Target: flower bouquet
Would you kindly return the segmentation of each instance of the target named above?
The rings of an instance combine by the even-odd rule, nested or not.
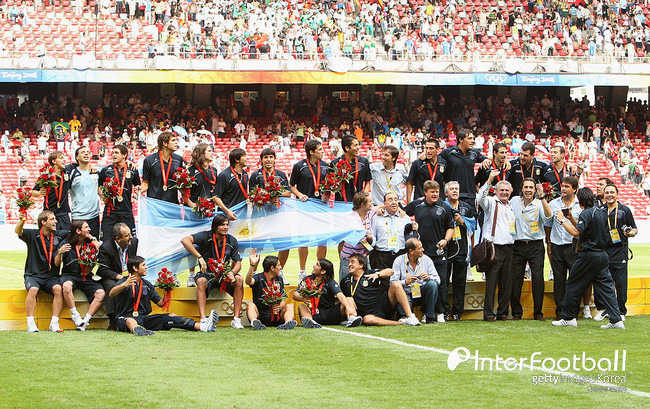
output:
[[[185,202],[189,196],[191,187],[196,184],[195,178],[189,175],[189,172],[184,167],[179,167],[173,175],[172,177],[173,187],[181,191],[183,195],[183,202]]]
[[[493,185],[489,187],[488,192],[488,196],[495,196],[496,194],[496,187]]]
[[[268,203],[269,203],[271,199],[271,195],[264,189],[258,187],[249,192],[249,200],[252,204],[258,208],[262,208]]]
[[[88,275],[92,273],[92,271],[98,263],[97,259],[98,257],[98,250],[94,243],[84,243],[80,248],[78,254],[78,262],[81,269],[81,273],[83,281],[86,281]]]
[[[57,187],[56,175],[54,171],[53,167],[46,163],[39,171],[39,175],[35,184],[39,189],[44,188],[48,189],[52,187]]]
[[[119,187],[117,179],[106,178],[105,182],[100,188],[101,193],[105,200],[107,215],[110,215],[110,211],[114,209],[114,199],[121,197],[119,193]]]
[[[174,288],[180,287],[180,284],[175,273],[163,267],[158,274],[158,278],[154,287],[163,289],[165,292],[163,299],[163,306],[161,307],[163,311],[168,312],[171,299],[171,293]]]
[[[267,192],[271,199],[277,198],[281,197],[284,192],[284,189],[281,182],[281,179],[275,177],[271,175],[265,182],[264,190]],[[281,204],[278,199],[277,208],[280,208]]]
[[[220,292],[226,292],[227,286],[227,282],[229,282],[228,274],[232,271],[230,264],[210,258],[208,261],[208,270],[215,276],[211,279],[217,281],[215,282],[220,282]]]
[[[547,201],[550,201],[558,196],[558,192],[554,189],[554,185],[549,182],[546,182],[542,183],[542,188]]]
[[[280,287],[280,283],[273,281],[272,284],[268,285],[263,289],[262,298],[262,302],[266,305],[270,307],[272,312],[272,317],[271,321],[280,320],[279,313],[274,311],[273,308],[276,305],[281,303],[287,296],[281,291]]]
[[[320,285],[316,284],[315,280],[313,280],[308,276],[301,284],[298,289],[299,294],[304,298],[309,298],[311,307],[311,314],[314,315],[318,314],[318,306],[324,283],[323,280]]]
[[[198,213],[200,217],[204,218],[209,217],[213,217],[215,208],[215,203],[211,199],[207,199],[199,197],[196,206],[192,208],[192,211]]]
[[[324,180],[322,180],[320,190],[322,193],[322,200],[329,203],[328,204],[332,209],[334,205],[334,200],[336,193],[343,191],[344,197],[345,195],[343,184],[352,178],[352,170],[347,161],[340,160],[335,166],[331,168],[331,172],[326,175]]]
[[[17,198],[16,203],[19,208],[20,214],[26,218],[28,209],[33,205],[34,205],[34,201],[33,201],[31,196],[32,192],[27,186],[17,189]]]

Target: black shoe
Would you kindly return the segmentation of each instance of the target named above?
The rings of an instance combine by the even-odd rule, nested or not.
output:
[[[452,318],[454,322],[455,321],[459,321],[458,322],[462,321],[461,315],[459,314],[453,314]]]
[[[117,331],[117,329],[115,320],[111,320],[113,321],[109,321],[109,324],[107,328],[108,331]]]
[[[445,321],[450,321],[450,315],[448,312],[444,314]]]
[[[436,317],[427,317],[425,323],[428,324],[435,324],[437,321]]]

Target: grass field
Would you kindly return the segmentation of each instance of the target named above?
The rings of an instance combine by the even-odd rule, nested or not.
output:
[[[595,322],[581,320],[579,328],[554,328],[547,322],[526,321],[489,323],[470,321],[414,327],[360,328],[338,332],[298,328],[292,331],[265,330],[258,333],[249,328],[239,331],[221,327],[211,334],[179,331],[158,332],[152,337],[136,337],[126,334],[97,330],[31,334],[16,331],[0,333],[0,359],[4,379],[0,386],[1,406],[13,408],[68,407],[227,407],[238,408],[325,407],[388,408],[475,407],[562,408],[577,407],[620,408],[649,406],[650,398],[625,392],[592,391],[593,385],[573,383],[533,384],[533,376],[545,375],[543,371],[475,371],[473,363],[461,363],[454,372],[448,369],[446,351],[463,346],[483,357],[528,357],[536,351],[555,359],[583,354],[597,359],[613,357],[615,349],[627,351],[626,371],[600,373],[626,375],[626,382],[617,385],[637,391],[650,392],[650,363],[647,359],[650,349],[647,339],[650,323],[648,317],[629,317],[626,331],[600,330]],[[382,339],[361,338],[345,332],[376,336]],[[598,372],[576,372],[576,374],[597,378]],[[401,341],[409,345],[396,345],[384,339]],[[437,350],[422,350],[417,345]]]
[[[0,288],[24,288],[23,274],[26,255],[26,251],[0,251]],[[639,244],[630,246],[635,257],[629,263],[629,276],[650,276],[650,244]],[[284,274],[292,284],[297,284],[297,280],[299,268],[299,263],[297,251],[293,250],[290,254],[284,270]],[[338,251],[335,247],[328,248],[327,258],[334,263],[336,271],[338,271],[339,261]],[[310,273],[312,267],[316,260],[316,249],[311,249],[307,263],[307,269]],[[248,260],[244,258],[242,269],[244,275],[248,270]],[[178,275],[182,284],[186,283],[187,276],[187,272]],[[550,269],[550,264],[547,259],[545,263],[545,277],[548,277],[548,273]],[[481,279],[479,274],[474,273],[475,278]],[[149,275],[155,275],[155,272],[149,272]],[[338,272],[334,275],[338,278]]]

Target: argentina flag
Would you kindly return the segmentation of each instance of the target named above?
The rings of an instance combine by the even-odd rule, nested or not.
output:
[[[230,209],[237,215],[237,220],[230,222],[229,233],[237,239],[242,258],[247,257],[250,249],[257,248],[259,253],[271,253],[296,247],[333,246],[342,241],[356,243],[365,236],[366,231],[357,213],[352,211],[352,205],[337,202],[333,209],[320,200],[310,199],[304,202],[291,198],[281,198],[281,205],[279,209],[268,204],[262,208],[257,208],[244,202]],[[159,271],[163,266],[175,272],[182,272],[197,264],[196,258],[188,253],[180,242],[183,237],[210,229],[212,218],[201,218],[188,207],[177,205],[151,198],[141,197],[139,202],[140,216],[137,232],[139,243],[138,254],[146,259],[148,268],[152,271]]]

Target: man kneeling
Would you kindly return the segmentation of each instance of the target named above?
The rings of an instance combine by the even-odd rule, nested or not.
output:
[[[393,273],[393,269],[373,270],[366,271],[369,262],[365,256],[356,254],[349,257],[349,274],[343,279],[341,287],[344,293],[356,307],[359,316],[363,316],[363,324],[383,326],[404,324],[413,326],[420,325],[419,319],[412,313],[407,296],[400,282],[389,283]],[[408,318],[403,322],[394,320],[397,304],[400,305]]]
[[[177,328],[196,331],[214,332],[216,328],[216,311],[212,310],[210,316],[205,322],[200,324],[191,319],[182,317],[175,314],[152,314],[151,301],[162,308],[163,300],[149,281],[141,279],[146,275],[146,262],[142,257],[136,256],[128,260],[127,267],[129,275],[120,279],[116,285],[110,290],[109,296],[115,298],[116,323],[119,331],[132,333],[139,336],[154,335],[154,330],[168,330],[172,328]]]
[[[262,273],[255,273],[257,267],[259,263],[260,256],[256,254],[256,249],[252,249],[249,256],[250,267],[247,275],[245,281],[252,289],[253,297],[253,301],[247,303],[247,315],[252,327],[258,330],[264,329],[268,326],[274,326],[282,330],[290,330],[296,327],[297,323],[294,319],[294,308],[292,304],[286,304],[287,297],[282,278],[278,277],[282,267],[277,256],[266,256],[262,263],[264,272]],[[279,302],[269,305],[270,298],[281,299]]]

